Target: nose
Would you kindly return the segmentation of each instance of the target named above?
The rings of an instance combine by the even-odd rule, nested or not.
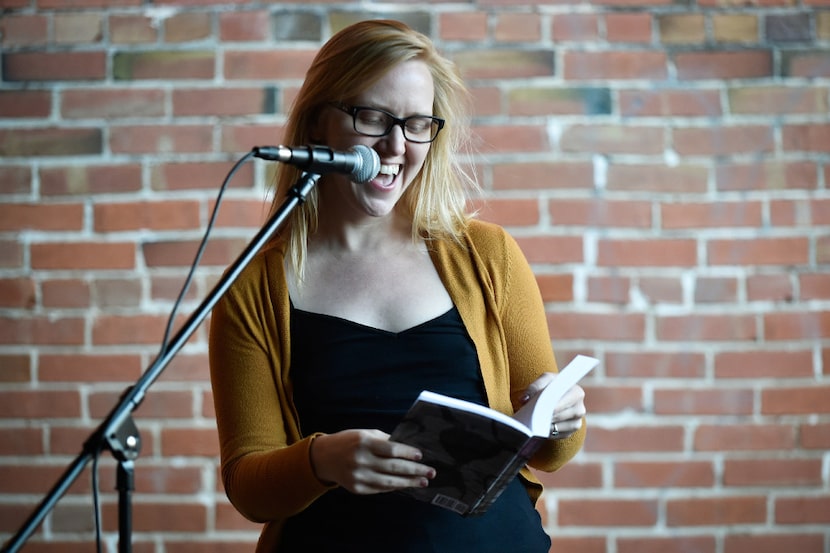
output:
[[[406,140],[404,136],[402,124],[395,124],[388,134],[383,137],[380,142],[383,146],[385,153],[388,153],[396,155],[402,155],[405,149]]]

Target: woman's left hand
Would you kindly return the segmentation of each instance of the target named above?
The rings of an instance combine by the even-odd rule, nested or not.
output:
[[[563,439],[578,431],[582,426],[582,420],[585,416],[587,411],[584,403],[585,393],[580,385],[575,385],[566,392],[557,405],[552,418],[550,439]],[[529,399],[540,392],[557,377],[557,373],[546,373],[530,384],[521,402],[526,403]]]

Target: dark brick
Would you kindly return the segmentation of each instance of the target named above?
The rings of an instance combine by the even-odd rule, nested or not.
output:
[[[769,42],[790,42],[809,41],[811,38],[811,24],[809,14],[790,14],[768,15],[765,20],[765,27],[766,37]]]

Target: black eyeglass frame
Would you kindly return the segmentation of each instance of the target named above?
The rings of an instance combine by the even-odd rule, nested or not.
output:
[[[385,110],[378,108],[367,106],[351,106],[343,103],[335,102],[331,102],[330,105],[351,116],[355,132],[364,136],[377,137],[387,136],[394,126],[400,126],[403,132],[403,136],[407,141],[420,144],[424,144],[433,142],[445,125],[445,120],[436,116],[422,115],[414,115],[404,118],[400,118]],[[377,134],[372,134],[357,130],[357,114],[362,110],[366,110],[381,113],[388,117],[390,122],[388,126],[383,133]],[[429,140],[413,140],[407,136],[406,124],[409,120],[417,118],[429,118],[437,128]]]

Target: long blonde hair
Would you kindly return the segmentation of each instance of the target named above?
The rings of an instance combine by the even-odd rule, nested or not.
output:
[[[433,115],[446,119],[446,125],[431,145],[421,171],[400,200],[403,207],[409,210],[413,224],[413,239],[447,239],[460,242],[460,237],[470,217],[467,208],[468,193],[477,188],[475,180],[461,164],[457,154],[468,146],[470,118],[469,93],[454,64],[441,55],[426,36],[397,21],[385,20],[368,20],[351,25],[334,35],[320,50],[315,57],[289,114],[284,137],[286,143],[292,145],[308,144],[311,138],[309,134],[323,107],[332,102],[343,102],[367,89],[397,64],[415,59],[425,62],[431,73],[434,85]],[[308,236],[316,230],[318,215],[318,192],[314,187],[304,203],[292,212],[287,227],[290,233],[289,250],[295,274],[302,279]],[[272,213],[283,202],[287,192],[299,178],[300,170],[283,164],[278,170]]]

